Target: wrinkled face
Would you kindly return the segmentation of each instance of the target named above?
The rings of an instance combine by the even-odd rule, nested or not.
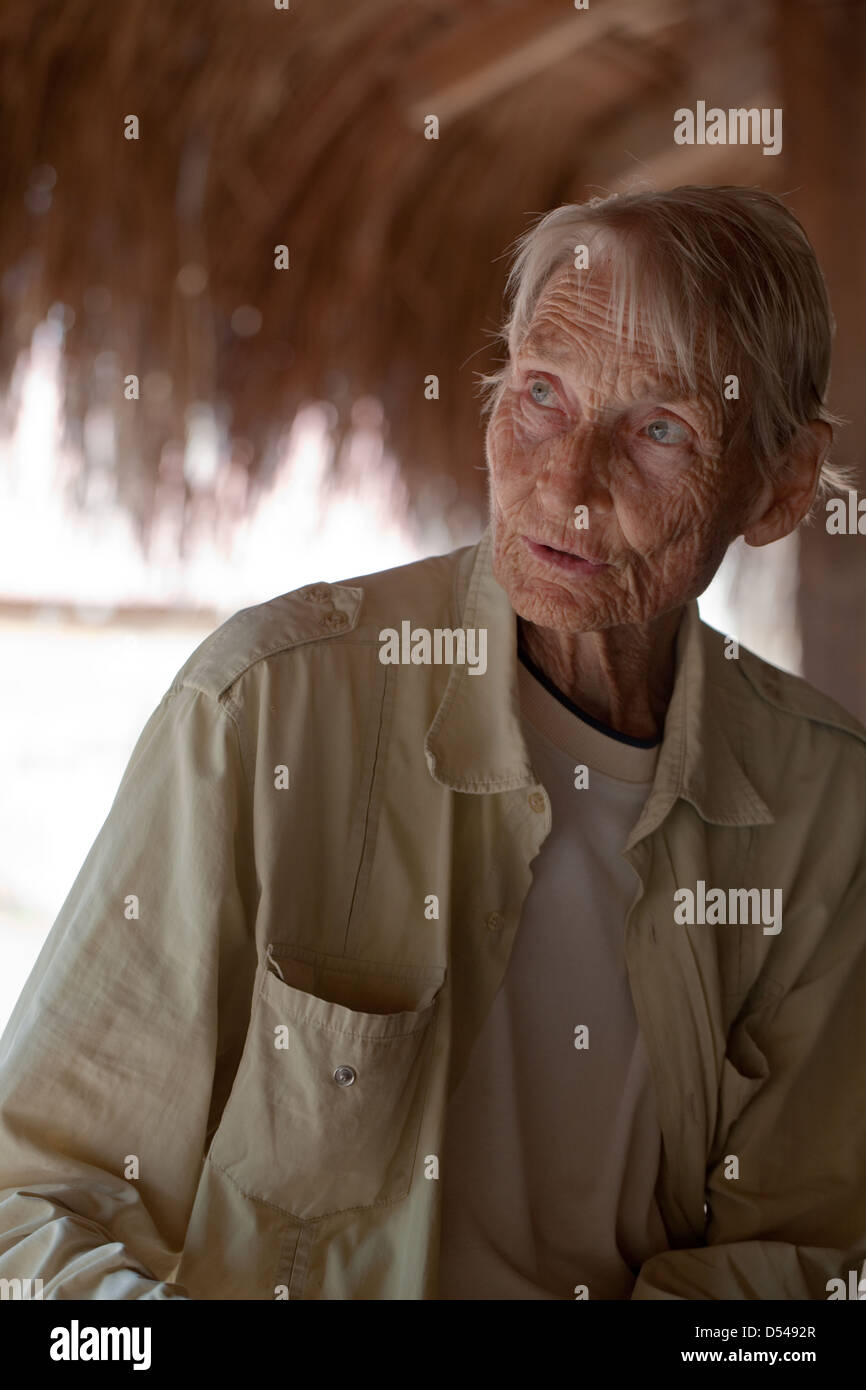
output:
[[[510,366],[510,379],[488,423],[487,440],[494,573],[518,614],[538,625],[572,633],[646,622],[697,596],[706,588],[756,496],[757,473],[746,461],[722,460],[723,382],[701,377],[699,399],[677,399],[675,386],[661,374],[642,327],[631,352],[606,325],[609,280],[599,274],[588,289],[578,290],[576,274],[568,267],[557,271],[544,288],[526,336]]]

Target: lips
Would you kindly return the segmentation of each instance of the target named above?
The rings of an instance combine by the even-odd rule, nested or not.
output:
[[[542,541],[536,541],[525,535],[524,539],[531,552],[539,558],[561,566],[572,568],[582,568],[587,571],[600,570],[606,567],[607,562],[585,555],[573,550],[565,550]]]

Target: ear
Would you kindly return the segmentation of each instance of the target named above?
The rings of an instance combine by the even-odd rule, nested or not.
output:
[[[809,511],[815,499],[822,467],[833,441],[833,432],[829,424],[821,420],[811,420],[802,425],[794,439],[776,462],[784,471],[782,475],[764,483],[759,490],[742,536],[747,544],[758,547],[782,538],[793,532]]]

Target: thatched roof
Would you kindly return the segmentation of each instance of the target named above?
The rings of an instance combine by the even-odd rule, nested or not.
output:
[[[725,103],[773,106],[775,81],[765,36],[766,6],[743,0],[721,6],[680,0],[595,0],[582,12],[565,0],[295,0],[287,11],[266,0],[128,0],[121,6],[84,0],[32,0],[0,12],[0,111],[6,148],[0,245],[3,303],[0,372],[5,380],[36,324],[55,303],[66,305],[67,418],[76,431],[91,405],[109,401],[118,414],[121,498],[146,521],[164,443],[183,440],[187,406],[202,399],[220,403],[235,441],[235,454],[257,477],[267,476],[267,445],[305,399],[330,398],[345,429],[355,400],[369,392],[384,403],[393,447],[413,489],[436,473],[455,477],[464,500],[484,496],[475,372],[493,368],[508,247],[534,216],[556,205],[635,183],[739,182],[784,188],[786,158],[765,159],[756,148],[676,148],[672,141],[672,112],[703,94]],[[133,372],[142,382],[139,402],[123,400],[123,379]],[[424,377],[439,376],[440,400],[424,400]],[[428,114],[439,116],[439,140],[423,135]],[[275,269],[274,247],[289,249],[289,269]],[[130,115],[138,117],[139,139],[123,138]]]

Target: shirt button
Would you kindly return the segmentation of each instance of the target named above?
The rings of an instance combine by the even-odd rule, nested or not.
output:
[[[309,602],[318,603],[323,603],[329,600],[331,593],[330,587],[324,584],[314,584],[301,591],[300,597]]]
[[[495,911],[488,914],[485,920],[487,928],[492,932],[500,930],[503,926],[505,922],[505,918],[503,914]]]
[[[350,1066],[341,1066],[336,1069],[334,1073],[334,1079],[339,1086],[349,1086],[356,1080],[356,1071]]]
[[[337,631],[346,627],[348,623],[348,617],[344,612],[337,610],[326,616],[323,622],[323,626],[330,631]]]
[[[546,802],[544,794],[538,790],[530,794],[528,798],[529,805],[534,812],[539,813],[543,813],[546,807]]]

